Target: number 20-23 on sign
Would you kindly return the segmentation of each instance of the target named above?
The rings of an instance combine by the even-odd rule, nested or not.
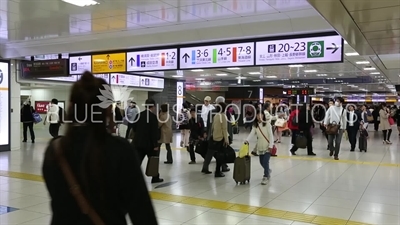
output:
[[[222,67],[245,66],[249,66],[254,64],[254,43],[250,43],[228,44],[224,45],[202,46],[197,47],[181,48],[180,51],[180,69],[197,68],[213,68]]]

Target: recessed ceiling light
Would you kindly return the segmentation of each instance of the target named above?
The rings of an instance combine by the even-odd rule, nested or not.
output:
[[[297,65],[289,65],[289,67],[294,68],[302,67],[304,66],[299,64]]]
[[[177,78],[184,77],[181,75],[174,75],[171,77]]]
[[[214,75],[218,76],[227,76],[227,74],[225,73],[221,73],[217,74]]]
[[[96,5],[99,4],[99,3],[93,0],[61,0],[67,3],[81,7],[88,6]]]
[[[240,70],[240,68],[238,67],[231,67],[226,69],[230,70]]]
[[[369,74],[374,75],[379,75],[381,73],[379,72],[372,72]]]
[[[356,64],[360,64],[358,65],[364,64],[368,64],[371,62],[367,61],[357,61]]]
[[[372,67],[365,67],[364,70],[376,70],[376,68]]]
[[[345,53],[346,56],[357,56],[360,54],[356,52],[352,52],[350,53]]]
[[[253,75],[260,75],[262,73],[260,72],[248,72],[248,74]]]
[[[201,78],[195,78],[195,80],[199,81],[203,81],[205,79]]]
[[[205,70],[199,69],[194,69],[190,71],[194,72],[203,72]]]
[[[261,80],[253,80],[253,82],[261,82]]]
[[[349,43],[345,40],[344,39],[344,44],[348,44]]]
[[[317,72],[317,70],[304,70],[305,73],[312,73]]]
[[[205,77],[210,76],[210,74],[202,74],[199,76]]]
[[[277,78],[277,76],[271,75],[267,76],[264,77],[268,78]]]
[[[144,72],[144,74],[156,74],[153,72]]]
[[[247,79],[247,77],[246,77],[238,76],[240,77],[236,77],[236,79],[240,80],[241,79]]]
[[[324,77],[328,75],[326,74],[317,74],[317,76],[322,77]]]

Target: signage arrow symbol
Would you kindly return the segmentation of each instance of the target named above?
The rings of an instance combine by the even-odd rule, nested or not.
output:
[[[77,59],[80,61],[83,59],[80,57]]]
[[[129,60],[129,61],[132,67],[134,64],[135,60],[132,56]]]
[[[190,57],[187,53],[185,53],[182,58],[183,59],[185,60],[185,63],[187,63],[187,60],[191,58]]]
[[[331,54],[333,54],[339,49],[339,45],[338,47],[335,43],[332,43],[332,47],[328,47],[327,50],[333,50]]]
[[[107,57],[107,61],[108,59],[109,61],[110,55],[105,56]]]

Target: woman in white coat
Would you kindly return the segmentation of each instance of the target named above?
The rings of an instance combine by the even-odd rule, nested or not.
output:
[[[258,109],[256,117],[257,117],[253,124],[252,129],[250,133],[245,142],[247,145],[251,139],[255,136],[257,137],[257,142],[256,146],[257,154],[259,157],[260,163],[264,170],[264,175],[261,184],[266,185],[270,178],[271,171],[269,167],[269,163],[271,155],[271,151],[274,145],[274,137],[272,129],[271,121],[272,117],[268,111],[269,110],[265,110],[264,113]]]
[[[380,106],[381,108],[379,112],[380,122],[380,127],[383,133],[384,141],[383,139],[383,144],[392,144],[390,141],[390,139],[392,131],[390,123],[389,124],[390,111],[387,107],[386,103],[382,103]]]

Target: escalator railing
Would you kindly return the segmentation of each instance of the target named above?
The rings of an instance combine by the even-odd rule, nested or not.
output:
[[[203,103],[203,101],[194,95],[190,93],[186,92],[186,96],[187,94],[192,100],[196,101],[195,104],[202,103]]]

